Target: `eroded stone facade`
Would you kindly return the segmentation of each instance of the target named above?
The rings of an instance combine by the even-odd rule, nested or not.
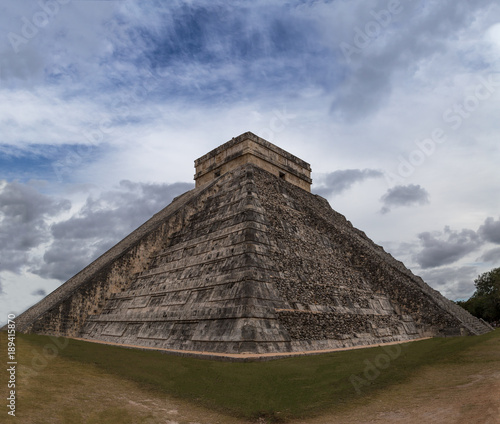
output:
[[[183,195],[85,269],[18,318],[18,329],[22,331],[69,336],[149,347],[223,353],[272,353],[305,351],[409,340],[426,336],[480,334],[490,330],[487,326],[431,288],[329,206],[326,200],[250,162],[230,170]]]
[[[311,168],[308,163],[287,152],[250,132],[247,132],[231,140],[208,153],[195,161],[195,178],[197,188],[234,169],[248,163],[252,163],[260,168],[309,192],[311,185]]]

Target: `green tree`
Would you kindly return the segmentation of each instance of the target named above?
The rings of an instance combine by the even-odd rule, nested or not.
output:
[[[476,317],[482,318],[488,321],[496,321],[500,320],[500,268],[496,268],[488,272],[482,274],[474,281],[476,290],[470,299],[464,302],[456,302],[463,307]]]

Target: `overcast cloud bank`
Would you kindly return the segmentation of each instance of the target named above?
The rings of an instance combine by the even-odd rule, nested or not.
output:
[[[464,0],[398,1],[260,1],[122,1],[91,2],[56,0],[0,3],[0,229],[0,309],[20,312],[91,261],[192,185],[193,160],[244,131],[252,131],[312,164],[314,192],[326,197],[334,208],[452,300],[472,295],[474,275],[500,265],[500,212],[498,158],[500,90],[500,6],[493,0],[474,2]]]

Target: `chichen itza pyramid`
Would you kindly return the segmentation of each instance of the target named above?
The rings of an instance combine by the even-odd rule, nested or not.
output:
[[[195,188],[185,193],[57,289],[17,318],[18,331],[80,338],[161,349],[232,354],[303,352],[383,343],[446,335],[476,335],[490,331],[490,327],[441,295],[332,209],[324,198],[311,193],[310,164],[247,131],[196,160]]]

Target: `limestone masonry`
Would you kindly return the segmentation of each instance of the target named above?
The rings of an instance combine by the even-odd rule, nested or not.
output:
[[[225,353],[276,353],[305,351],[409,340],[429,336],[480,334],[490,331],[490,327],[435,291],[333,209],[324,198],[310,193],[310,165],[251,133],[244,133],[196,160],[196,188],[175,199],[172,203],[68,281],[17,318],[17,327],[19,331],[81,338],[156,348]]]
[[[247,132],[218,147],[195,161],[196,174],[194,178],[198,187],[246,163],[252,163],[276,176],[310,192],[311,180],[311,168],[309,164],[250,132]]]

